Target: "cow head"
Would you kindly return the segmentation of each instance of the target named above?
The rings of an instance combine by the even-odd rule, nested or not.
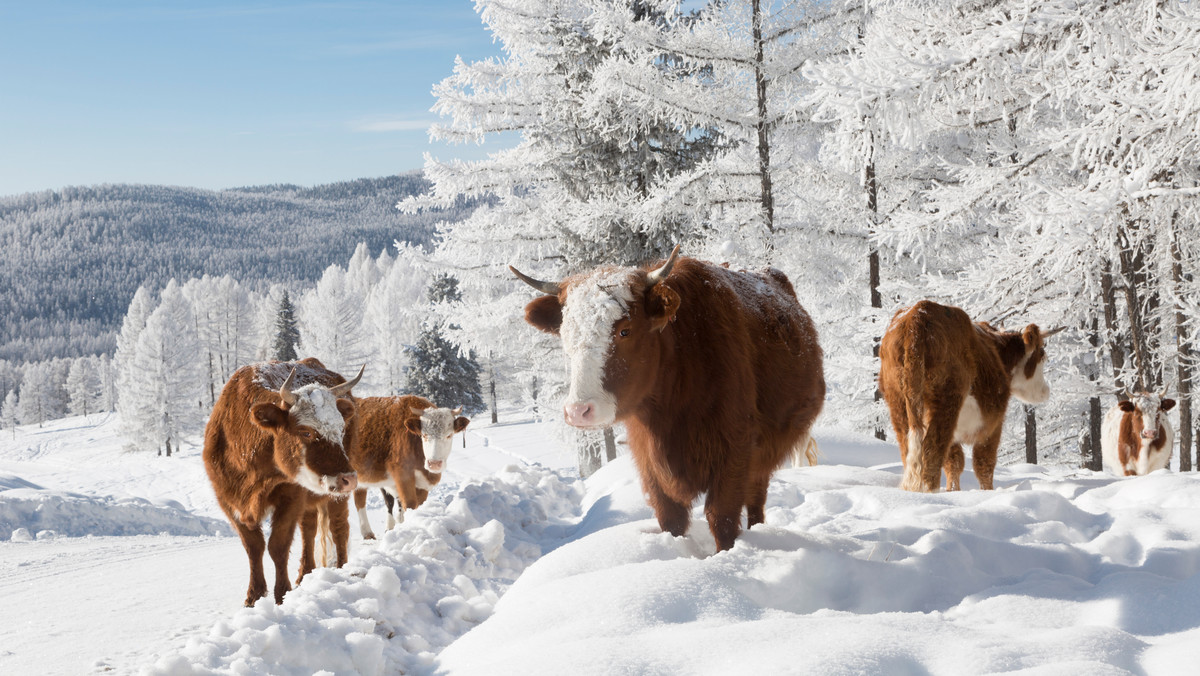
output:
[[[1049,399],[1050,389],[1045,379],[1044,370],[1046,355],[1044,348],[1045,340],[1066,328],[1060,327],[1043,333],[1036,324],[1030,324],[1020,333],[1025,352],[1013,372],[1011,384],[1011,392],[1018,400],[1030,404],[1041,404]]]
[[[1131,427],[1134,433],[1139,435],[1143,439],[1152,441],[1158,438],[1161,426],[1158,413],[1167,411],[1174,407],[1175,403],[1173,399],[1165,398],[1160,394],[1141,392],[1131,396],[1130,400],[1118,402],[1118,406],[1125,414],[1131,418]]]
[[[526,320],[538,329],[561,336],[569,364],[569,390],[564,409],[566,423],[581,428],[596,428],[610,425],[636,407],[650,391],[659,368],[663,328],[675,318],[681,302],[680,295],[664,282],[676,262],[679,249],[677,245],[667,260],[655,270],[605,267],[555,283],[535,281],[509,266],[519,278],[546,294],[526,305]]]
[[[354,380],[332,387],[312,383],[293,390],[292,385],[295,375],[294,368],[279,390],[281,403],[261,402],[251,406],[251,417],[255,424],[274,435],[275,464],[288,478],[315,493],[348,496],[357,486],[357,475],[351,467],[344,446],[348,425],[357,410],[350,398],[343,398],[362,377],[362,369]]]
[[[439,473],[444,470],[446,461],[451,452],[453,435],[466,429],[469,423],[468,419],[458,415],[462,411],[461,407],[452,410],[445,408],[424,408],[411,408],[414,417],[406,419],[406,425],[409,432],[420,437],[425,459],[425,468],[430,472]]]

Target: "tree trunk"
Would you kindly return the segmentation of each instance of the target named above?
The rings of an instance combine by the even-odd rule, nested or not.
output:
[[[1145,391],[1155,387],[1154,367],[1150,352],[1149,337],[1151,332],[1145,320],[1140,289],[1148,284],[1145,270],[1146,260],[1144,248],[1134,242],[1132,235],[1136,233],[1137,225],[1131,222],[1122,234],[1119,253],[1119,260],[1130,333],[1131,351],[1134,357],[1136,372],[1136,388],[1140,391]]]
[[[873,236],[878,222],[878,188],[875,161],[873,133],[867,131],[870,148],[864,170],[864,186],[869,233]],[[882,309],[882,297],[879,289],[881,278],[879,251],[869,243],[868,263],[869,271],[869,288],[871,308]],[[874,364],[878,365],[881,337],[877,334],[873,339],[872,353]],[[876,424],[874,434],[877,439],[886,440],[885,425],[881,421]],[[876,385],[873,401],[878,402],[882,400],[882,394],[878,387],[878,371],[875,372]]]
[[[1116,306],[1116,288],[1113,278],[1110,261],[1105,261],[1101,276],[1101,287],[1104,310],[1105,323],[1109,338],[1109,349],[1113,371],[1114,384],[1119,393],[1123,393],[1127,388],[1122,375],[1125,364],[1125,351],[1120,339],[1120,332],[1117,318],[1118,314]],[[1124,398],[1124,394],[1119,394],[1119,398]]]
[[[767,83],[764,59],[764,44],[762,34],[762,17],[759,0],[752,0],[752,36],[755,50],[754,69],[756,90],[757,130],[757,146],[761,184],[761,203],[763,216],[767,230],[770,235],[774,235],[774,217],[773,190],[771,172],[767,101]],[[773,249],[773,236],[768,239],[768,264],[772,263],[771,256]]]
[[[606,458],[607,462],[613,462],[616,458],[616,450],[615,434],[612,427],[604,428],[604,442]]]
[[[489,388],[490,394],[491,422],[495,425],[498,421],[498,413],[496,387],[495,371],[494,367],[490,369],[490,375],[491,375]]]
[[[1101,433],[1102,435],[1102,410],[1100,397],[1096,395],[1089,398],[1087,446],[1087,454],[1085,458],[1084,467],[1096,471],[1102,471]],[[1093,318],[1089,341],[1095,351],[1101,344],[1101,340],[1098,330],[1097,320]],[[1091,365],[1088,376],[1093,383],[1093,389],[1099,381],[1100,365],[1097,356],[1097,362]]]
[[[1186,317],[1180,303],[1184,290],[1183,286],[1185,281],[1190,281],[1190,275],[1184,275],[1182,261],[1182,253],[1179,240],[1179,232],[1176,213],[1172,218],[1172,282],[1174,289],[1174,317],[1175,323],[1177,383],[1179,406],[1179,472],[1192,471],[1192,431],[1191,400],[1192,356],[1186,330]]]
[[[1025,405],[1025,449],[1026,463],[1031,464],[1037,464],[1037,446],[1036,413],[1034,407],[1029,405]]]

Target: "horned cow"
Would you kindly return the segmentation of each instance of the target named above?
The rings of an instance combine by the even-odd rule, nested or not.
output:
[[[369,540],[375,537],[368,521],[365,507],[368,488],[379,487],[385,492],[385,501],[388,505],[388,529],[392,529],[397,521],[403,521],[404,509],[414,509],[424,502],[431,488],[439,482],[452,448],[452,435],[466,429],[469,419],[458,415],[462,409],[437,408],[429,399],[408,395],[397,397],[369,397],[358,400],[359,419],[356,441],[350,448],[350,460],[359,477],[359,488],[354,494],[362,537]],[[389,496],[396,496],[398,503],[395,513]]]
[[[904,465],[903,488],[913,491],[938,491],[943,468],[947,475],[947,490],[958,490],[965,461],[962,444],[972,445],[973,466],[981,488],[992,489],[997,450],[1010,395],[1032,405],[1049,399],[1049,388],[1044,377],[1044,341],[1062,328],[1044,333],[1033,323],[1020,332],[1001,331],[984,322],[973,323],[964,310],[924,300],[895,314],[880,344],[879,388],[887,404]]]
[[[1125,401],[1121,401],[1107,412],[1102,426],[1101,445],[1104,464],[1107,470],[1121,476],[1145,475],[1153,471],[1167,467],[1173,450],[1173,430],[1165,412],[1174,407],[1175,401],[1160,394],[1140,392]]]
[[[566,422],[579,428],[599,428],[623,421],[645,492],[663,530],[679,537],[688,531],[693,499],[706,492],[705,514],[719,551],[731,548],[741,529],[741,511],[746,507],[749,527],[763,522],[769,477],[794,450],[810,451],[809,432],[822,407],[825,391],[821,352],[813,323],[801,306],[788,279],[781,271],[745,272],[678,255],[678,247],[657,268],[604,267],[554,283],[535,280],[510,267],[519,278],[545,294],[526,305],[525,319],[538,329],[560,335],[569,364],[569,391],[563,412]]]
[[[203,460],[219,504],[242,541],[250,563],[250,578],[245,603],[250,606],[267,593],[262,557],[267,550],[275,566],[274,600],[279,604],[291,586],[287,577],[288,556],[297,524],[309,508],[309,497],[347,498],[358,484],[344,447],[352,440],[355,405],[348,395],[363,373],[350,382],[312,358],[296,362],[277,362],[244,366],[234,373],[221,392],[205,430]],[[311,568],[311,550],[302,562],[300,577]],[[262,523],[270,520],[270,542],[264,540]]]

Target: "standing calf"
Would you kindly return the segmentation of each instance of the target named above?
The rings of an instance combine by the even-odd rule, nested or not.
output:
[[[1142,392],[1134,395],[1127,401],[1122,401],[1109,410],[1104,419],[1101,441],[1103,459],[1107,470],[1121,476],[1145,475],[1153,471],[1167,467],[1173,450],[1173,431],[1166,413],[1175,405],[1175,401],[1156,394]]]
[[[692,501],[706,492],[705,513],[718,550],[730,549],[741,530],[741,513],[745,507],[750,527],[762,522],[770,476],[794,450],[809,451],[809,432],[823,405],[825,390],[821,352],[813,323],[799,303],[787,277],[775,268],[757,272],[735,271],[693,258],[677,258],[678,248],[656,268],[603,267],[553,283],[532,279],[510,267],[519,278],[545,294],[526,305],[525,319],[540,330],[560,335],[569,365],[569,393],[563,409],[567,424],[593,429],[624,422],[645,492],[663,530],[680,537],[690,528]]]
[[[365,510],[367,489],[377,487],[396,497],[399,504],[394,517],[389,499],[388,530],[403,519],[404,509],[414,509],[424,502],[431,488],[439,482],[452,448],[453,435],[466,429],[470,420],[458,415],[462,409],[436,408],[432,402],[417,396],[371,397],[359,399],[356,442],[350,449],[350,462],[359,475],[359,488],[354,495],[363,539],[375,538]]]
[[[306,512],[310,496],[346,499],[358,485],[344,447],[353,437],[354,402],[347,397],[363,373],[350,383],[312,358],[297,362],[257,364],[238,368],[223,389],[205,429],[203,459],[218,502],[242,541],[250,563],[250,579],[245,602],[248,607],[267,594],[262,558],[267,549],[275,566],[274,599],[279,604],[291,586],[287,578],[287,561],[297,523]],[[270,519],[270,541],[265,541],[261,523]],[[301,576],[311,568],[311,551],[301,568]]]
[[[992,489],[996,455],[1010,394],[1031,405],[1047,401],[1050,390],[1044,378],[1044,341],[1062,328],[1043,333],[1032,323],[1021,332],[1000,331],[983,322],[973,324],[962,309],[922,300],[910,308],[898,310],[881,341],[879,386],[888,406],[905,469],[901,487],[912,491],[938,491],[943,467],[947,475],[947,490],[958,490],[965,460],[961,444],[972,444],[973,466],[982,489]]]

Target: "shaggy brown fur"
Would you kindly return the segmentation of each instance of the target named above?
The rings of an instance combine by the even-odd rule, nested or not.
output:
[[[741,529],[741,512],[746,508],[749,527],[763,522],[769,478],[797,446],[809,448],[809,430],[822,408],[825,391],[821,351],[813,323],[798,302],[792,285],[782,272],[772,269],[761,272],[734,271],[696,259],[680,258],[663,281],[651,285],[645,269],[635,272],[628,314],[612,326],[613,348],[604,367],[603,387],[616,398],[616,420],[624,422],[645,492],[663,530],[679,537],[688,531],[692,503],[699,494],[706,493],[705,514],[719,551],[731,548]],[[540,297],[526,305],[526,320],[541,330],[557,333],[562,323],[562,309],[582,275],[561,282],[559,294]]]
[[[259,369],[268,365],[250,365],[236,371],[224,387],[206,427],[203,454],[204,463],[218,502],[242,541],[250,563],[250,579],[245,602],[248,607],[267,593],[262,557],[267,550],[275,566],[274,599],[279,604],[291,586],[287,576],[288,556],[298,521],[309,518],[309,499],[318,497],[295,479],[305,467],[319,475],[339,478],[342,508],[355,482],[352,468],[342,447],[319,436],[312,428],[297,425],[277,392],[259,385]],[[347,382],[341,375],[325,369],[319,361],[309,358],[300,362],[294,389],[315,381],[327,387]],[[337,406],[346,424],[342,445],[352,443],[355,406],[350,399],[337,399]],[[313,567],[311,550],[302,553],[301,577]],[[270,542],[265,541],[261,522],[270,518]],[[305,380],[303,374],[315,374],[315,379]]]

